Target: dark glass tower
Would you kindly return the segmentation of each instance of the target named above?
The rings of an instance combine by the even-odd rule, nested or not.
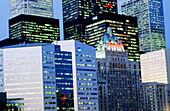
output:
[[[74,105],[73,86],[73,82],[72,65],[72,56],[71,52],[62,51],[61,52],[60,47],[61,46],[57,45],[55,47],[55,61],[56,69],[55,67],[56,73],[56,81],[57,97],[57,110],[60,111],[74,111]]]
[[[117,0],[63,0],[63,12],[64,30],[64,39],[67,40],[73,39],[84,43],[87,43],[87,41],[85,29],[86,24],[85,20],[93,16],[95,16],[105,12],[115,13],[116,15],[117,11]]]
[[[125,50],[127,50],[130,62],[131,61],[140,61],[139,48],[138,32],[137,19],[136,17],[133,17],[122,15],[108,13],[104,13],[102,14],[94,17],[87,20],[86,31],[87,40],[87,44],[96,48],[107,29],[109,27],[111,27],[112,31],[112,32],[120,41],[124,46]]]
[[[51,43],[51,42],[60,40],[59,25],[59,20],[57,19],[48,18],[36,16],[28,15],[20,15],[16,17],[9,20],[9,38],[12,39],[27,41],[42,43]]]
[[[61,1],[63,2],[63,16],[64,22],[69,21],[70,21],[80,18],[85,19],[91,16],[97,15],[101,13],[106,12],[117,13],[117,0],[65,0]]]
[[[85,21],[87,20],[83,19],[75,19],[75,20],[68,22],[64,23],[64,34],[65,38],[63,39],[68,40],[70,40],[71,39],[79,41],[83,43],[87,44],[87,38],[85,30],[86,26],[86,22]]]

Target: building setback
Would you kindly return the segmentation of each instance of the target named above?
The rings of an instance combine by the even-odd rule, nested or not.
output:
[[[65,41],[55,41],[54,44],[56,45],[60,45],[61,49],[61,51],[67,51],[72,53],[72,63],[73,87],[74,105],[74,111],[99,111],[98,106],[98,95],[97,80],[96,67],[96,63],[95,48],[74,40],[67,40]],[[69,83],[71,82],[66,82]]]
[[[125,15],[132,16],[136,16],[138,19],[138,33],[139,37],[140,51],[147,52],[153,51],[166,48],[165,37],[165,28],[164,23],[163,4],[163,0],[121,0],[120,4],[121,13]]]
[[[91,16],[97,15],[104,12],[117,13],[117,0],[111,0],[107,1],[103,0],[64,0],[62,1],[63,5],[63,18],[64,22],[66,22],[81,18],[82,19],[86,19],[90,17]]]
[[[150,82],[155,82],[169,84],[170,82],[170,68],[169,70],[170,64],[170,60],[169,49],[161,49],[161,50],[150,52],[143,54],[140,56],[141,60],[141,73],[142,81],[143,83]]]
[[[41,43],[52,43],[53,41],[60,40],[59,24],[59,20],[57,19],[48,18],[35,16],[29,15],[23,15],[23,14],[9,20],[9,38],[11,39],[15,39],[25,41]]]
[[[96,56],[97,60],[97,71],[98,79],[103,81],[105,80],[108,85],[104,86],[104,84],[101,88],[101,82],[99,82],[99,105],[100,111],[128,111],[132,110],[134,111],[139,110],[143,107],[139,101],[139,93],[140,87],[139,89],[140,80],[139,67],[139,63],[135,61],[129,61],[128,59],[128,55],[126,51],[124,51],[123,44],[115,37],[117,36],[113,36],[111,31],[107,31],[109,32],[105,33],[99,44],[97,48]],[[105,93],[108,93],[108,104],[105,104],[106,100],[107,99],[102,99],[106,96]]]
[[[46,17],[53,17],[53,2],[52,0],[48,0],[44,1],[45,0],[10,0],[10,17],[12,18],[21,14],[32,15]]]

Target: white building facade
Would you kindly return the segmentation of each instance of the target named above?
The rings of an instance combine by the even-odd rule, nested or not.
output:
[[[149,52],[145,54],[143,54],[140,56],[141,62],[141,72],[142,82],[146,83],[147,82],[154,82],[163,83],[167,84],[170,83],[170,60],[169,49],[164,49],[156,51],[152,52]]]
[[[15,107],[16,105],[19,110],[30,111],[55,111],[57,110],[56,95],[56,89],[55,84],[56,86],[55,71],[55,63],[54,65],[55,60],[54,49],[54,45],[49,44],[44,45],[40,45],[36,44],[38,45],[18,45],[9,47],[5,47],[1,49],[0,50],[1,54],[1,58],[3,69],[1,72],[3,75],[3,87],[2,87],[4,92],[7,92],[8,104],[12,103]]]
[[[53,0],[10,0],[10,17],[12,18],[21,14],[33,15],[37,16],[48,17],[53,17]]]
[[[61,49],[61,51],[65,51],[72,52],[72,64],[73,82],[74,102],[74,111],[98,111],[98,95],[97,80],[96,65],[95,48],[94,48],[90,46],[74,40],[67,40],[65,41],[55,41],[54,44],[56,45],[60,45]]]

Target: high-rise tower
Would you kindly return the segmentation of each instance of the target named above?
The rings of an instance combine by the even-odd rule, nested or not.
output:
[[[60,40],[59,24],[59,20],[57,19],[43,17],[28,15],[24,15],[22,14],[9,20],[9,38],[15,40],[19,40],[28,42],[45,43],[52,43],[53,41]]]
[[[163,4],[163,0],[123,0],[120,2],[121,12],[121,13],[125,15],[134,16],[138,17],[138,27],[139,33],[138,31],[140,47],[140,51],[147,52],[153,51],[166,48],[165,39],[165,28],[164,23]]]
[[[141,105],[140,105],[138,97],[139,93],[139,86],[140,82],[139,69],[139,63],[135,61],[129,61],[128,59],[128,55],[126,51],[124,51],[124,46],[117,38],[117,37],[112,35],[111,31],[106,32],[98,45],[96,54],[97,62],[97,68],[98,72],[97,73],[99,81],[98,83],[99,95],[99,111],[133,111],[139,109]],[[104,96],[108,95],[108,99]]]
[[[10,17],[12,18],[21,14],[33,15],[37,16],[48,17],[53,17],[53,0],[10,0]]]
[[[101,13],[106,12],[117,13],[117,0],[63,0],[63,16],[64,22],[69,21],[71,21],[78,18],[85,19],[89,17],[89,16],[93,16],[98,14]]]
[[[170,82],[170,54],[168,49],[163,49],[161,50],[156,51],[145,53],[147,54],[143,54],[140,56],[141,64],[141,73],[142,81],[143,83],[152,82],[156,82],[160,83],[169,84]]]

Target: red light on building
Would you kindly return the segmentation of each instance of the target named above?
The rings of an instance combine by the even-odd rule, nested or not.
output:
[[[61,101],[65,102],[66,100],[66,94],[64,94],[64,96],[62,100]]]
[[[123,47],[122,43],[113,44],[110,42],[108,42],[108,47],[117,48],[123,48]]]
[[[113,7],[112,6],[112,4],[108,4],[104,7],[109,8]]]

